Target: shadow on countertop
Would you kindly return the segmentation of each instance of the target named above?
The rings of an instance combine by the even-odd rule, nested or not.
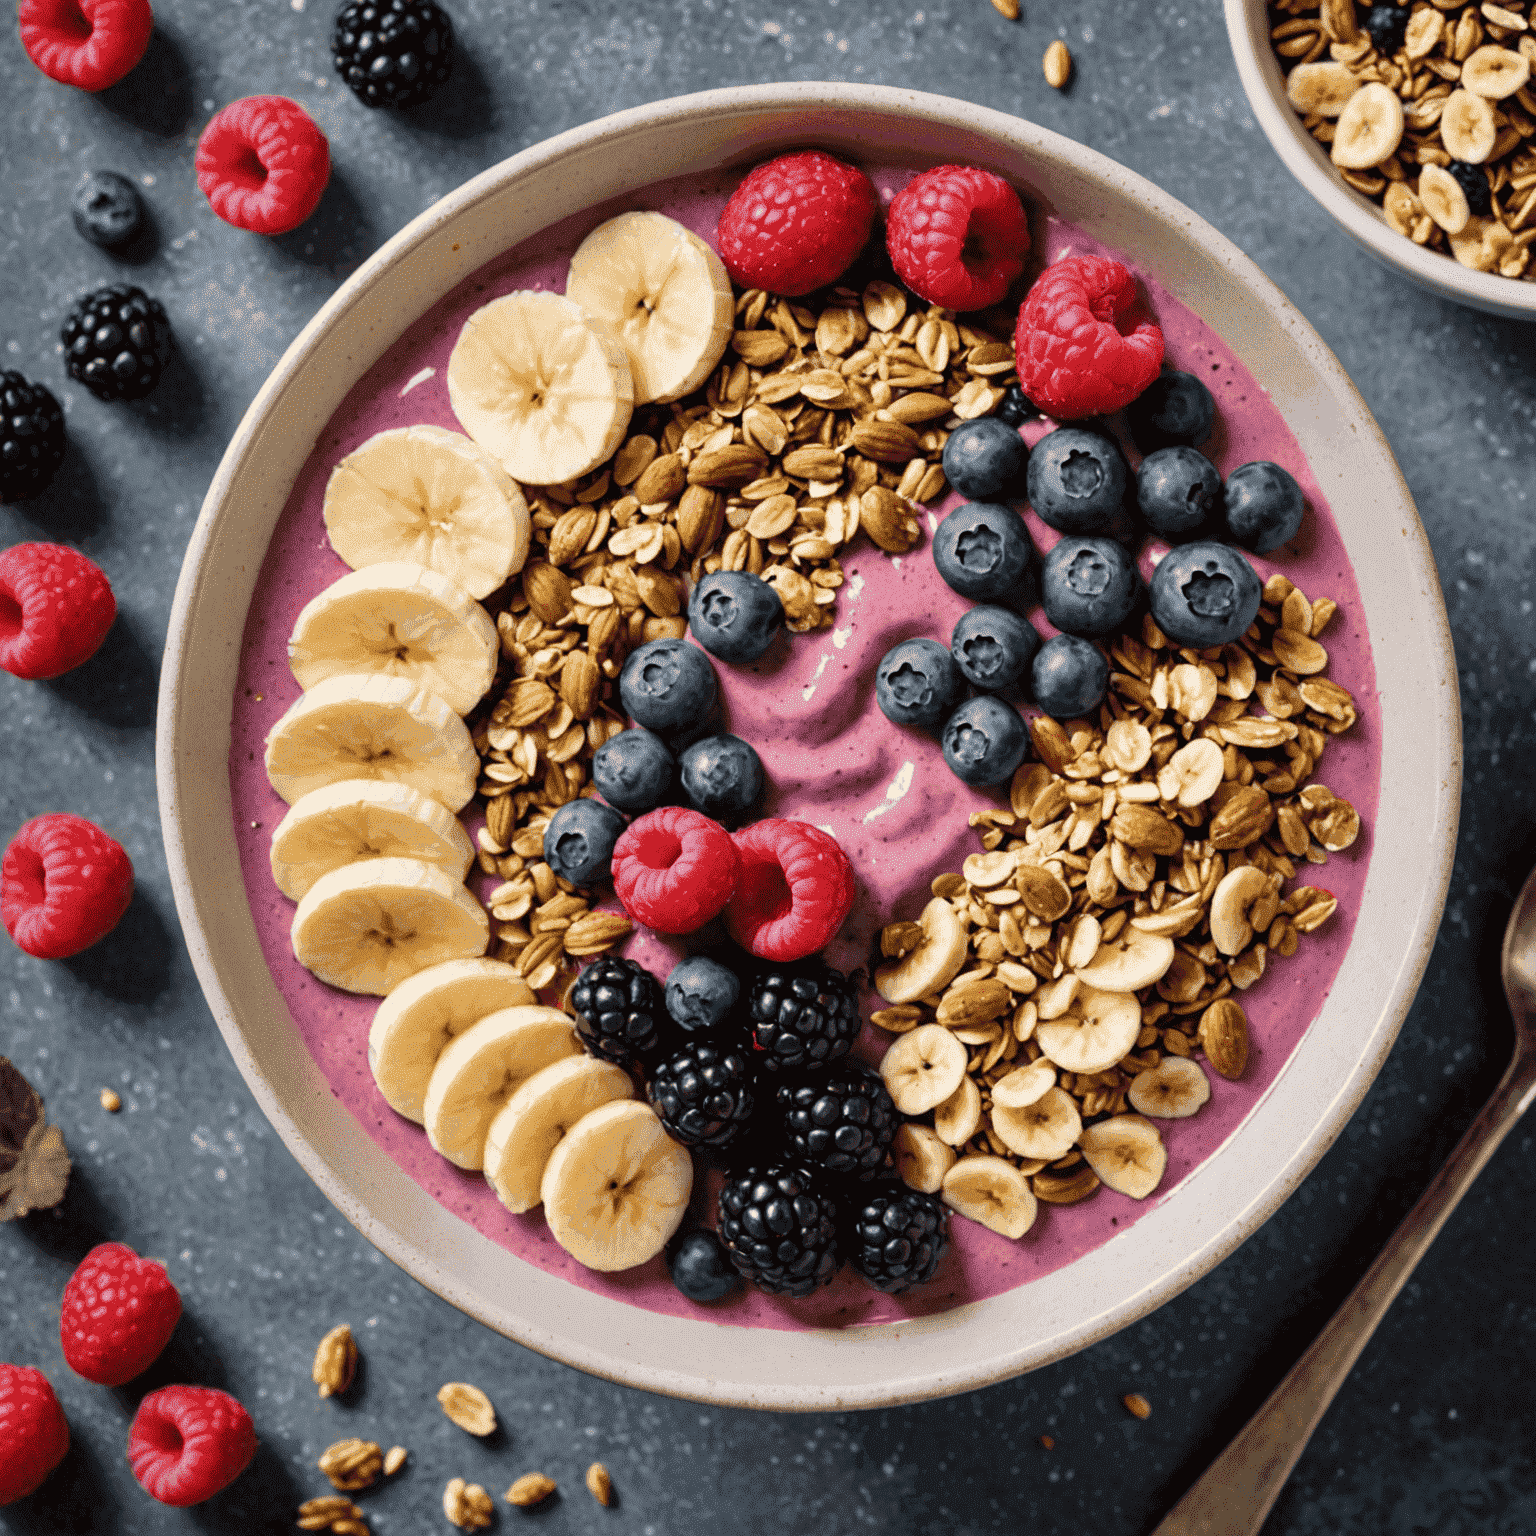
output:
[[[329,181],[315,211],[308,220],[287,234],[269,237],[271,246],[298,262],[340,278],[349,274],[374,250],[377,240],[372,221],[342,174],[333,164]]]
[[[170,988],[172,978],[173,950],[182,940],[170,931],[141,886],[136,886],[128,910],[113,930],[98,943],[76,955],[59,961],[80,983],[119,1002],[142,1006],[152,1005]]]
[[[497,131],[499,122],[496,94],[473,53],[461,44],[456,48],[451,75],[429,100],[416,107],[393,113],[397,120],[423,133],[442,138],[466,141],[489,137]]]
[[[171,138],[183,132],[191,120],[194,108],[194,72],[179,44],[157,23],[142,59],[118,84],[96,93],[94,99],[117,117],[149,133]]]
[[[136,631],[131,616],[120,611],[99,650],[80,666],[44,684],[54,695],[101,724],[120,729],[152,729],[155,725],[160,660],[146,648]]]

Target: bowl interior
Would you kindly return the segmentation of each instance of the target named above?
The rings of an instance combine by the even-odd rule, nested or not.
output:
[[[520,1342],[600,1375],[665,1392],[737,1405],[808,1409],[881,1404],[966,1389],[1040,1365],[1123,1326],[1202,1274],[1274,1210],[1336,1135],[1388,1050],[1425,964],[1448,880],[1459,772],[1459,734],[1449,640],[1432,564],[1407,491],[1366,409],[1320,340],[1246,258],[1171,199],[1111,162],[1021,121],[937,97],[866,87],[803,84],[707,94],[631,111],[566,134],[485,173],[414,222],[355,275],[298,338],[250,409],[210,489],[179,583],[162,683],[158,768],[168,856],[187,939],[211,1008],[258,1101],[325,1192],[384,1252],[447,1299]],[[264,963],[246,902],[228,900],[229,881],[239,882],[227,767],[241,631],[264,550],[299,470],[340,399],[407,326],[484,262],[551,223],[639,184],[752,160],[803,144],[919,165],[956,159],[992,167],[1094,237],[1129,254],[1208,320],[1274,399],[1331,499],[1363,597],[1382,699],[1382,781],[1374,855],[1352,945],[1325,1008],[1284,1072],[1231,1140],[1144,1220],[1073,1265],[1012,1292],[931,1318],[844,1332],[746,1331],[640,1312],[537,1271],[479,1235],[408,1180],[336,1102],[301,1042]]]
[[[1536,319],[1536,284],[1473,271],[1446,254],[1422,248],[1391,230],[1380,207],[1342,181],[1325,147],[1309,133],[1287,99],[1285,77],[1270,42],[1268,8],[1264,0],[1224,0],[1228,34],[1248,100],[1265,134],[1292,174],[1348,233],[1369,252],[1418,285],[1442,297],[1508,318]]]

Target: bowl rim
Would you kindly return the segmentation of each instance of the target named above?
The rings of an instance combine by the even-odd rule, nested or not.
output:
[[[1126,1327],[1206,1273],[1258,1227],[1300,1183],[1342,1129],[1389,1052],[1427,964],[1450,876],[1459,800],[1460,732],[1454,656],[1431,551],[1402,476],[1364,402],[1317,333],[1244,254],[1174,198],[1106,157],[1023,120],[952,99],[889,87],[806,82],[717,90],[650,103],[569,130],[482,172],[416,218],[359,267],[295,338],[248,408],[209,487],[177,583],[161,676],[156,745],[157,780],[168,867],[188,949],[214,1018],[253,1095],[301,1166],[365,1237],[414,1278],[478,1320],[539,1352],[615,1382],[725,1406],[814,1411],[891,1405],[973,1389],[1048,1363]],[[1262,306],[1267,323],[1289,339],[1365,452],[1380,460],[1384,499],[1402,519],[1400,556],[1423,596],[1412,646],[1433,712],[1419,762],[1408,770],[1431,808],[1417,822],[1423,882],[1397,897],[1410,938],[1394,965],[1379,975],[1380,1011],[1342,1055],[1310,1027],[1289,1063],[1222,1150],[1275,1121],[1300,1092],[1294,1067],[1301,1052],[1333,1065],[1327,1094],[1303,1097],[1312,1128],[1208,1222],[1187,1219],[1170,1249],[1167,1204],[1079,1261],[998,1297],[875,1330],[756,1331],[645,1313],[542,1274],[459,1221],[391,1164],[377,1173],[396,1203],[385,1218],[370,1206],[368,1156],[375,1149],[344,1109],[322,1122],[325,1081],[299,1062],[294,1083],[273,1081],[257,1055],[271,1048],[271,1019],[233,985],[221,906],[251,918],[246,900],[230,903],[206,866],[220,839],[233,851],[228,778],[229,720],[220,739],[194,695],[198,667],[233,666],[241,645],[221,607],[209,555],[237,548],[257,510],[235,494],[274,412],[292,408],[305,369],[336,328],[398,264],[446,239],[453,221],[527,177],[627,137],[742,118],[744,133],[756,114],[784,116],[778,147],[817,137],[803,125],[815,113],[847,119],[846,137],[883,120],[977,137],[1123,196],[1170,237],[1193,243]],[[952,1366],[934,1344],[974,1329],[1028,1289],[1036,1303],[1065,1294],[1056,1278],[1113,1248],[1155,1266],[1150,1279],[1055,1332]],[[539,1321],[513,1311],[466,1279],[476,1266],[508,1261],[547,1311]],[[1211,1155],[1180,1186],[1223,1195],[1229,1177]],[[223,827],[196,820],[198,795],[216,805],[222,784]],[[293,1034],[264,961],[249,969],[242,979],[265,985]],[[449,1243],[446,1255],[400,1230],[412,1224]],[[376,357],[436,299],[393,326]],[[266,540],[245,553],[259,570]],[[576,1294],[575,1307],[543,1282]],[[771,1356],[774,1373],[750,1379]],[[301,1121],[323,1126],[312,1140]],[[228,716],[232,686],[218,706]]]
[[[1286,98],[1285,78],[1269,45],[1267,0],[1223,0],[1228,36],[1247,99],[1268,141],[1295,178],[1356,242],[1416,284],[1448,299],[1508,318],[1536,320],[1536,283],[1475,271],[1450,256],[1415,245],[1391,229],[1379,208],[1347,185],[1334,170],[1322,146],[1307,132]]]

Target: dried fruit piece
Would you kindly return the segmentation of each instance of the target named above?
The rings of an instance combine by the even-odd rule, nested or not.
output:
[[[1210,1085],[1199,1065],[1189,1058],[1170,1055],[1154,1068],[1138,1073],[1127,1093],[1129,1103],[1141,1114],[1158,1118],[1182,1118],[1195,1114],[1211,1097]]]
[[[1362,169],[1377,166],[1397,149],[1404,131],[1404,116],[1402,103],[1396,92],[1378,82],[1369,82],[1358,89],[1348,100],[1338,118],[1331,149],[1332,162],[1344,169]]]
[[[1524,87],[1530,78],[1531,68],[1529,60],[1519,52],[1493,45],[1478,47],[1463,63],[1460,80],[1465,89],[1488,100],[1504,100]]]
[[[907,1186],[924,1193],[936,1193],[941,1189],[944,1177],[957,1160],[955,1149],[945,1142],[934,1129],[919,1123],[907,1122],[899,1127],[893,1140],[892,1151],[898,1174]]]
[[[0,1221],[6,1221],[57,1205],[63,1197],[71,1165],[59,1127],[45,1124],[43,1101],[12,1062],[0,1056]]]
[[[967,1057],[964,1046],[948,1029],[936,1024],[923,1026],[899,1037],[887,1051],[880,1067],[881,1076],[896,1108],[903,1114],[916,1116],[936,1107],[957,1091],[966,1073]]]
[[[606,1507],[612,1506],[616,1500],[611,1477],[605,1466],[600,1462],[594,1462],[588,1468],[584,1479],[587,1488],[598,1503]]]
[[[1493,107],[1487,99],[1465,89],[1457,89],[1446,99],[1439,121],[1440,136],[1447,152],[1456,160],[1471,164],[1481,164],[1488,159],[1497,137]]]
[[[992,1156],[972,1156],[958,1160],[944,1178],[940,1197],[950,1208],[1006,1237],[1017,1239],[1025,1234],[1033,1223],[1038,1209],[1036,1199],[1024,1174],[1003,1158]]]
[[[1086,1128],[1079,1139],[1079,1145],[1091,1168],[1106,1185],[1117,1192],[1139,1199],[1145,1198],[1157,1188],[1166,1167],[1167,1155],[1156,1126],[1138,1114],[1126,1114],[1112,1117]]]
[[[352,1383],[358,1360],[358,1350],[349,1326],[344,1323],[331,1329],[322,1339],[316,1349],[311,1375],[318,1388],[318,1395],[322,1398],[345,1393]]]
[[[1212,896],[1209,921],[1213,942],[1223,955],[1238,955],[1248,946],[1254,936],[1254,927],[1250,920],[1251,908],[1270,891],[1269,877],[1254,865],[1244,865],[1229,872],[1217,886]]]
[[[1362,84],[1361,79],[1342,63],[1327,61],[1301,64],[1295,67],[1287,78],[1287,98],[1298,112],[1336,119]]]

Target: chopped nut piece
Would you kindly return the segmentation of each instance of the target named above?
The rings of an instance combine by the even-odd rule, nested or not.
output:
[[[330,1532],[334,1536],[369,1536],[370,1530],[362,1510],[349,1500],[335,1496],[325,1496],[306,1501],[298,1508],[296,1524],[300,1530],[315,1532]]]
[[[320,1455],[317,1466],[338,1490],[353,1491],[366,1488],[376,1481],[383,1467],[382,1449],[377,1443],[353,1437],[334,1442]]]
[[[342,1323],[329,1331],[322,1339],[317,1347],[312,1368],[312,1380],[318,1385],[318,1395],[322,1398],[345,1393],[353,1381],[358,1359],[358,1350],[349,1326]]]
[[[594,1462],[589,1467],[585,1476],[585,1485],[598,1503],[606,1507],[613,1505],[616,1500],[611,1477],[605,1466],[600,1462]]]
[[[537,1505],[556,1491],[557,1484],[543,1473],[534,1472],[520,1476],[509,1488],[505,1496],[506,1501],[520,1508],[527,1508]]]
[[[1147,1419],[1151,1413],[1151,1406],[1147,1398],[1138,1393],[1128,1393],[1122,1399],[1122,1403],[1129,1412],[1139,1419]]]
[[[442,1504],[445,1516],[454,1525],[463,1530],[482,1530],[490,1527],[494,1519],[494,1505],[484,1487],[478,1484],[467,1484],[463,1478],[454,1477],[445,1486]]]
[[[437,1392],[437,1399],[447,1417],[459,1427],[476,1436],[483,1437],[493,1433],[496,1428],[496,1418],[493,1406],[484,1392],[470,1384],[450,1381]]]
[[[1043,71],[1047,84],[1054,89],[1061,90],[1068,84],[1072,70],[1072,58],[1065,42],[1057,38],[1047,48],[1042,61]]]
[[[404,1464],[407,1459],[408,1453],[403,1446],[395,1445],[384,1456],[382,1468],[384,1476],[393,1476]]]
[[[122,1108],[122,1101],[120,1095],[111,1088],[104,1088],[100,1091],[99,1100],[102,1108],[110,1113],[116,1113]]]

